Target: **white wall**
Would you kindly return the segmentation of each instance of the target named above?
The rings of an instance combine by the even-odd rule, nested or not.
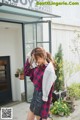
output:
[[[18,67],[22,67],[23,65],[23,60],[22,45],[22,38],[21,29],[21,25],[5,23],[0,23],[0,56],[8,56],[6,55],[10,56],[10,60],[11,72],[11,80],[12,92],[12,96],[13,100],[17,100],[17,90],[19,83],[20,82],[16,80],[14,75],[16,70]]]
[[[55,54],[57,51],[60,44],[60,43],[62,44],[63,56],[64,61],[68,61],[69,63],[71,62],[75,64],[80,64],[80,61],[78,55],[73,53],[71,50],[71,49],[73,45],[72,40],[73,40],[75,36],[75,32],[74,32],[75,30],[79,32],[80,32],[80,28],[79,24],[77,27],[77,23],[74,25],[71,24],[71,25],[65,22],[65,24],[57,22],[54,22],[53,20],[52,25],[52,55],[55,56]],[[65,71],[64,74],[65,72],[65,83],[68,85],[72,84],[74,82],[80,82],[79,78],[79,74],[80,72],[76,73],[77,72],[73,72],[73,74],[69,75],[69,73]],[[74,69],[72,66],[72,70]],[[68,71],[70,72],[69,69]],[[75,77],[78,76],[77,78]],[[75,78],[77,79],[74,79]]]
[[[71,45],[72,47],[72,42],[70,42],[74,39],[75,35],[75,31],[74,33],[75,30],[80,31],[80,26],[76,27],[78,26],[74,26],[65,24],[54,23],[53,21],[52,26],[52,54],[54,55],[56,52],[60,43],[62,44],[63,52],[63,56],[65,60],[66,58],[66,60],[74,62],[79,63],[78,57],[76,56],[74,55],[76,54],[73,54],[70,48]]]

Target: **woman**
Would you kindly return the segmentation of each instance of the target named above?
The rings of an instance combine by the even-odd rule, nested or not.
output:
[[[33,97],[31,102],[30,109],[28,116],[28,120],[34,120],[36,114],[36,116],[37,120],[40,120],[40,118],[43,120],[47,120],[50,106],[52,94],[53,89],[53,85],[56,79],[56,77],[54,69],[54,64],[52,59],[46,52],[44,49],[38,47],[34,49],[33,49],[31,53],[31,60],[29,56],[27,59],[27,61],[25,65],[25,70],[24,68],[25,74],[26,76],[30,76],[30,78],[34,85],[34,90]],[[32,65],[33,60],[35,61],[36,65],[36,67],[34,68],[32,67],[33,63]]]

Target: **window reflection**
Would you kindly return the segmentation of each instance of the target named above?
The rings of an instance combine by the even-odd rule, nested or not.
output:
[[[0,91],[6,91],[8,88],[8,84],[6,83],[0,83]]]
[[[30,24],[32,25],[28,24],[26,25],[25,26],[25,36],[26,40],[25,38],[25,43],[33,43],[33,40],[36,40],[36,34],[35,36],[36,28],[35,24]]]
[[[5,70],[5,66],[2,66],[1,64],[0,69],[1,70]]]
[[[4,91],[8,89],[7,76],[6,72],[6,68],[7,62],[2,60],[0,60],[0,91]]]
[[[38,23],[37,26],[37,42],[43,42],[43,33],[42,32],[43,28],[43,24],[42,23]]]
[[[25,44],[26,56],[34,47],[34,45],[32,44]]]
[[[0,71],[0,81],[5,81],[6,76],[5,75],[5,71]]]
[[[43,47],[48,53],[49,51],[49,43],[37,43],[37,47]]]

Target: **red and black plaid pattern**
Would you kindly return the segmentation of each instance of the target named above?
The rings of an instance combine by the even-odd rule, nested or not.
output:
[[[30,78],[34,85],[37,91],[38,90],[42,90],[42,82],[44,71],[46,67],[45,65],[41,66],[42,67],[38,67],[31,69],[30,67],[30,63],[28,61],[27,59],[27,61],[24,68],[24,72],[26,76],[30,76]],[[48,101],[43,103],[41,113],[41,118],[47,118],[48,116],[48,114],[50,106],[52,94],[52,87],[48,97]]]

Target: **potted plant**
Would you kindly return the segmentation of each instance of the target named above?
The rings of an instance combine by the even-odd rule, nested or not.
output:
[[[24,68],[20,69],[19,78],[20,80],[24,80],[24,69],[22,69]]]
[[[21,68],[22,69],[18,68],[15,74],[15,77],[17,77],[21,80],[24,80],[24,70],[25,69]]]
[[[21,70],[17,69],[15,75],[15,77],[19,77],[19,71]]]

